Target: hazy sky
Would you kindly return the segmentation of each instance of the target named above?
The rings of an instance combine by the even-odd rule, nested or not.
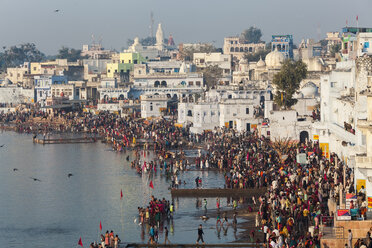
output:
[[[38,0],[0,0],[1,5],[0,10],[0,47],[14,45],[29,42],[35,43],[40,50],[48,55],[55,54],[62,45],[81,49],[82,44],[90,44],[92,33],[98,38],[102,35],[102,43],[105,48],[114,48],[118,50],[127,46],[127,38],[145,37],[149,34],[150,14],[153,10],[156,29],[157,23],[162,22],[165,38],[171,33],[176,43],[185,42],[215,42],[215,46],[222,47],[224,37],[239,34],[242,30],[251,26],[255,26],[262,29],[264,41],[269,41],[272,34],[293,34],[296,44],[304,38],[324,38],[327,31],[340,31],[348,19],[349,26],[356,25],[356,16],[359,15],[359,26],[372,26],[372,0],[272,0],[189,0],[185,1],[173,0]],[[54,9],[61,9],[60,13],[54,13]]]

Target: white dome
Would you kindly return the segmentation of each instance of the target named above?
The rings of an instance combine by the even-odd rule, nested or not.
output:
[[[318,94],[318,87],[312,82],[308,82],[302,87],[301,92],[305,98],[313,98],[317,96]]]
[[[266,56],[265,60],[267,67],[272,68],[280,68],[282,63],[286,60],[284,59],[286,59],[284,54],[280,52],[276,49],[274,49],[276,50],[271,52]]]
[[[262,57],[260,57],[260,59],[257,63],[257,67],[265,67],[266,65],[266,64],[262,59]]]

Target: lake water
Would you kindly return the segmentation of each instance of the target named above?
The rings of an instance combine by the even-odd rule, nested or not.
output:
[[[140,176],[130,167],[130,163],[125,160],[127,155],[133,156],[132,152],[120,153],[111,151],[109,146],[99,142],[91,144],[69,144],[47,145],[33,144],[31,135],[21,134],[10,132],[1,132],[0,137],[0,145],[5,144],[0,150],[0,243],[2,247],[59,247],[75,247],[81,236],[85,248],[89,247],[89,243],[98,239],[100,220],[103,226],[103,231],[114,230],[124,242],[147,242],[147,226],[142,227],[133,221],[137,218],[137,207],[147,205],[151,195],[171,200],[168,188],[170,183],[159,173],[153,177],[154,190],[148,187],[149,180],[147,175]],[[169,240],[174,243],[192,243],[196,241],[197,235],[197,227],[202,222],[199,218],[203,211],[198,206],[196,199],[190,198],[175,199],[175,213],[173,222],[166,224],[170,230]],[[190,188],[194,187],[194,180],[197,176],[201,177],[205,188],[223,187],[223,175],[217,172],[190,171],[180,175],[180,179],[187,182],[185,187]],[[230,228],[219,234],[215,227],[216,220],[212,218],[203,224],[206,242],[212,243],[223,243],[235,241],[234,229]],[[215,199],[208,199],[208,208],[215,208]],[[226,200],[222,199],[221,206],[227,206]],[[120,200],[120,190],[122,190],[124,197]],[[41,182],[35,181],[29,177],[38,178]],[[160,232],[160,239],[163,243],[163,234]],[[72,173],[73,177],[67,178],[68,173]],[[15,167],[19,171],[12,171]]]

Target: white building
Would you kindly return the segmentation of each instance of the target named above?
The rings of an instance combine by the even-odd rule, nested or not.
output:
[[[367,89],[367,85],[368,73],[371,69],[371,59],[367,57],[367,62],[362,58],[358,59],[357,64],[352,60],[338,63],[336,65],[336,69],[327,75],[321,77],[321,92],[320,115],[320,123],[314,123],[314,127],[313,133],[319,136],[319,140],[320,146],[327,150],[326,153],[335,152],[350,166],[355,165],[355,155],[359,152],[365,150],[366,141],[365,135],[357,128],[359,119],[366,119],[367,111],[367,101],[366,96],[361,95],[360,92]]]
[[[358,127],[366,137],[366,153],[356,156],[356,163],[354,172],[355,178],[354,182],[358,185],[365,185],[366,191],[366,196],[372,196],[372,95],[369,90],[367,98],[368,112],[367,118],[363,120],[359,120]],[[359,190],[359,188],[356,189]]]
[[[186,95],[197,94],[195,93],[201,94],[204,89],[202,75],[194,72],[189,71],[193,69],[191,64],[181,63],[180,67],[176,70],[172,65],[163,62],[154,62],[148,65],[135,65],[134,70],[133,82],[133,87],[130,93],[132,98],[137,98],[144,94],[164,94],[168,96],[168,98],[178,98]],[[154,65],[158,63],[158,67]]]
[[[107,78],[101,80],[100,87],[97,89],[99,93],[99,98],[101,102],[106,101],[104,102],[115,100],[115,101],[120,100],[128,99],[128,94],[130,90],[130,88],[124,88],[118,87],[117,79],[115,78]]]
[[[35,101],[35,102],[39,102],[42,106],[44,106],[47,98],[52,96],[52,91],[51,89],[52,85],[67,85],[68,83],[67,78],[64,76],[50,75],[39,75],[34,77]]]
[[[0,103],[13,104],[14,106],[23,103],[33,103],[34,101],[34,90],[32,89],[23,89],[22,87],[18,87],[15,85],[7,85],[3,87],[0,87]]]
[[[201,68],[205,68],[209,66],[217,66],[222,69],[223,76],[231,76],[232,68],[232,59],[231,55],[219,53],[194,53],[193,56],[193,62],[197,67]]]
[[[167,109],[168,100],[169,100],[167,96],[165,95],[142,95],[141,98],[141,118],[159,117],[164,115]]]
[[[270,99],[270,90],[260,90],[240,91],[218,89],[216,90],[212,90],[206,93],[205,100],[197,102],[195,98],[189,98],[187,102],[180,102],[178,105],[178,124],[188,124],[192,123],[191,132],[200,133],[206,130],[212,130],[216,127],[226,127],[235,128],[239,131],[252,131],[255,127],[256,129],[261,117],[262,120],[263,114],[264,98]]]

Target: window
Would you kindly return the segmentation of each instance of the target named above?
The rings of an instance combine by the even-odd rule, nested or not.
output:
[[[193,81],[189,81],[189,86],[193,86]]]
[[[122,60],[122,63],[124,63],[124,60]]]
[[[249,108],[246,108],[246,114],[249,114]]]
[[[151,102],[150,105],[150,111],[153,111],[153,106]]]
[[[139,62],[136,60],[134,60],[134,64],[137,64]]]
[[[140,71],[139,69],[138,74],[141,74],[141,70]]]
[[[131,60],[129,60],[129,63],[131,63]]]
[[[115,73],[117,73],[117,70],[115,70]]]
[[[205,63],[205,60],[204,59],[200,59],[200,63]]]
[[[33,67],[33,70],[36,70],[36,67]]]
[[[200,86],[201,84],[201,82],[200,81],[196,81],[196,86]]]
[[[108,69],[108,73],[110,73],[110,69]]]

